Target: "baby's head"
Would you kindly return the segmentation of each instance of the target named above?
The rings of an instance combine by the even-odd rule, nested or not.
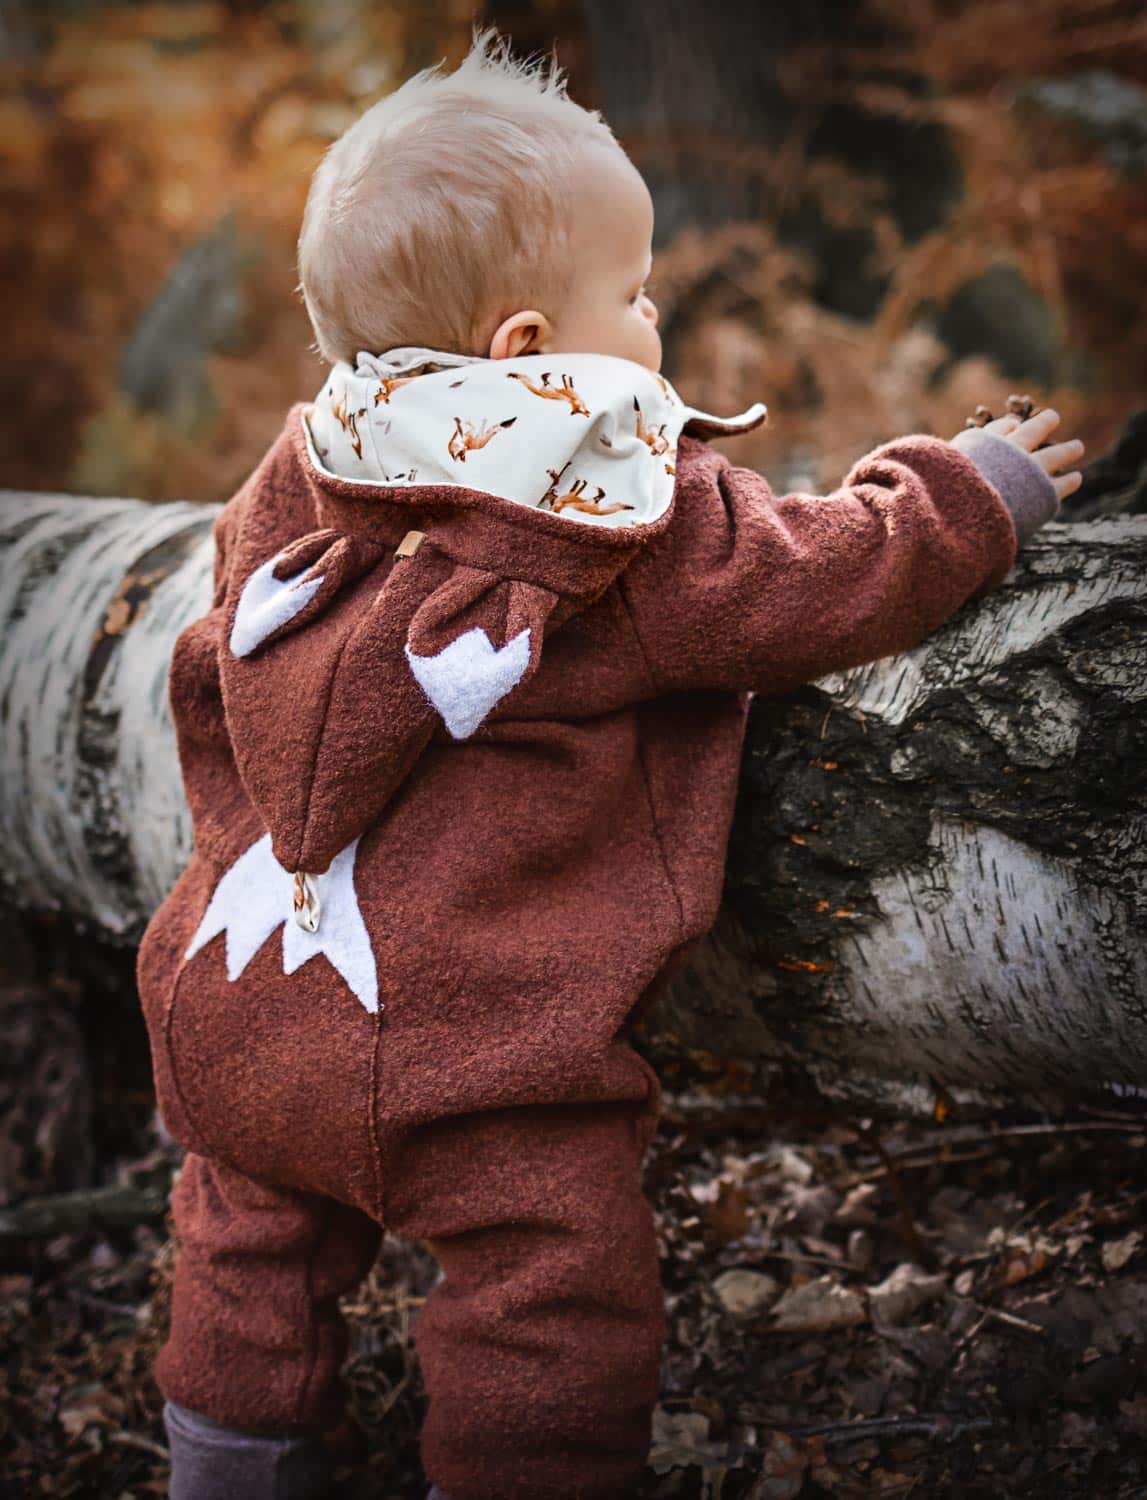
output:
[[[321,353],[332,362],[408,345],[500,358],[532,353],[595,352],[627,358],[656,371],[662,359],[656,308],[643,290],[651,264],[653,208],[645,183],[596,111],[585,110],[567,97],[562,73],[553,65],[513,60],[494,32],[484,31],[454,74],[427,68],[369,109],[330,147],[313,176],[298,244],[301,288]]]

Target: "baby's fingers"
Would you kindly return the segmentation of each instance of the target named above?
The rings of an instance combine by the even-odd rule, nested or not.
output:
[[[1082,483],[1082,472],[1075,470],[1061,476],[1053,477],[1053,483],[1060,503],[1069,495],[1075,492]]]
[[[1015,430],[1020,424],[1020,417],[1012,415],[1008,415],[986,422],[982,430],[1003,436]]]
[[[1070,463],[1077,462],[1085,450],[1082,440],[1071,440],[1038,449],[1031,455],[1049,474],[1053,474]]]
[[[1060,421],[1059,413],[1054,408],[1046,408],[1020,423],[1006,436],[1008,440],[1030,452],[1047,440]]]

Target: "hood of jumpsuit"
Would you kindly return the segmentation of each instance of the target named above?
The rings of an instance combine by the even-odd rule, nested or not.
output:
[[[285,436],[236,497],[225,562],[219,676],[231,746],[244,787],[266,830],[221,878],[185,957],[226,929],[229,977],[235,977],[271,930],[282,921],[285,973],[324,951],[368,1010],[378,1007],[377,977],[353,882],[357,845],[382,815],[431,740],[467,741],[538,671],[547,634],[602,594],[636,553],[659,536],[671,519],[679,436],[745,431],[766,419],[763,404],[726,420],[689,407],[663,377],[629,361],[591,353],[495,361],[409,348],[333,366],[314,402],[293,408]],[[305,492],[312,529],[284,540],[284,496]]]

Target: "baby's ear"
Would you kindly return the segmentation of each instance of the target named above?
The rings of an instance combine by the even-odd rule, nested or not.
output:
[[[488,353],[490,359],[513,358],[528,354],[544,352],[544,343],[552,336],[553,330],[549,320],[538,309],[527,309],[515,313],[501,322],[491,337]]]

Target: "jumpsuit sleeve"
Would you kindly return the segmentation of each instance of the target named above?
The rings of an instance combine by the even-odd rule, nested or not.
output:
[[[323,874],[337,854],[374,824],[436,733],[460,740],[475,732],[499,701],[532,676],[558,595],[491,570],[458,563],[427,539],[412,556],[398,556],[394,543],[326,527],[299,534],[301,516],[277,518],[273,506],[253,502],[217,529],[219,578],[215,605],[177,641],[171,690],[174,715],[188,737],[204,735],[195,725],[207,697],[217,696],[216,731],[224,736],[244,791],[270,834],[273,857],[287,870]],[[194,813],[191,782],[204,786],[199,809],[209,811],[211,798],[203,761],[184,770]]]
[[[968,601],[1000,584],[1016,560],[1017,530],[1003,497],[969,458],[941,439],[921,434],[885,443],[855,463],[839,488],[824,496],[797,492],[775,496],[765,478],[690,439],[683,440],[674,521],[664,537],[631,565],[624,580],[626,597],[655,691],[720,690],[782,693],[834,670],[845,669],[915,647]]]

